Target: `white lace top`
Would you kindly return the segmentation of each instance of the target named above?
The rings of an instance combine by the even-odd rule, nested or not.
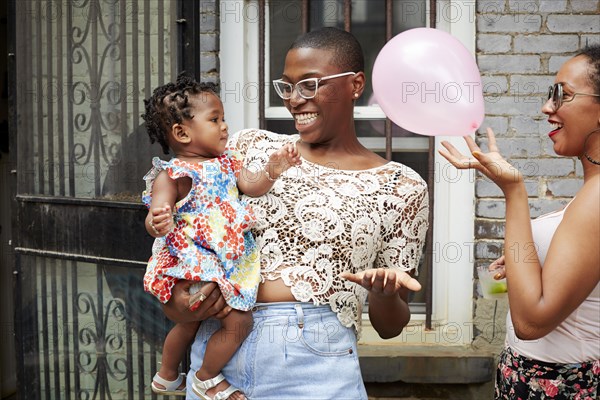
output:
[[[416,270],[421,256],[428,224],[428,197],[426,184],[416,172],[400,163],[392,162],[367,170],[340,170],[335,168],[335,159],[326,167],[302,159],[302,164],[286,171],[277,181],[268,193],[258,198],[245,197],[255,211],[257,222],[253,230],[261,256],[261,277],[263,281],[281,279],[290,289],[297,301],[329,305],[345,327],[353,327],[360,335],[362,307],[368,292],[358,285],[338,277],[344,271],[356,272],[377,267],[396,268],[403,271]],[[244,156],[244,165],[251,170],[262,169],[271,153],[286,143],[298,141],[298,135],[282,135],[260,130],[245,130],[237,133],[230,139],[230,146],[235,148]]]

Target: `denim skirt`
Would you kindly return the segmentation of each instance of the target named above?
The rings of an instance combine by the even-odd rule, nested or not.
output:
[[[341,325],[336,315],[328,306],[315,306],[310,303],[288,302],[284,303],[257,303],[252,310],[254,321],[253,329],[233,357],[222,371],[228,382],[242,391],[249,400],[280,399],[338,399],[359,400],[367,398],[360,370],[354,330]],[[191,350],[191,365],[187,382],[191,382],[191,374],[201,367],[205,349],[209,338],[221,326],[217,319],[208,319],[201,324]],[[186,399],[198,399],[188,383]]]

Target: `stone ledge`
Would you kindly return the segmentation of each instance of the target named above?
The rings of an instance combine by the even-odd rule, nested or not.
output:
[[[493,353],[460,346],[393,346],[359,345],[358,349],[360,362],[364,382],[393,382],[443,384],[458,384],[485,383],[493,380],[496,366]]]

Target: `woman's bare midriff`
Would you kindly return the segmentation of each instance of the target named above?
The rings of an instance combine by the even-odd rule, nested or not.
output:
[[[286,286],[281,279],[270,281],[266,281],[259,286],[257,297],[257,302],[261,303],[282,302],[296,301],[293,295],[292,295],[290,287]]]

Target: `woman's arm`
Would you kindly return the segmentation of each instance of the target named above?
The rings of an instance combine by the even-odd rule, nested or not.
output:
[[[474,158],[465,157],[449,143],[443,143],[447,150],[439,152],[459,169],[473,168],[482,172],[497,184],[505,194],[506,203],[505,265],[511,314],[517,337],[526,340],[533,340],[544,336],[554,329],[585,300],[600,280],[600,253],[597,246],[600,241],[600,176],[594,177],[587,182],[570,205],[552,239],[543,268],[540,263],[532,233],[528,200],[522,175],[498,153],[493,132],[488,128],[489,152],[484,154],[470,137],[465,139]]]
[[[538,339],[553,330],[585,300],[600,280],[600,251],[598,247],[600,240],[600,177],[596,177],[595,182],[587,182],[566,211],[562,221],[553,237],[542,269],[538,258],[529,220],[529,208],[524,188],[506,190],[506,212],[505,261],[509,301],[513,323],[517,337],[528,340]]]

